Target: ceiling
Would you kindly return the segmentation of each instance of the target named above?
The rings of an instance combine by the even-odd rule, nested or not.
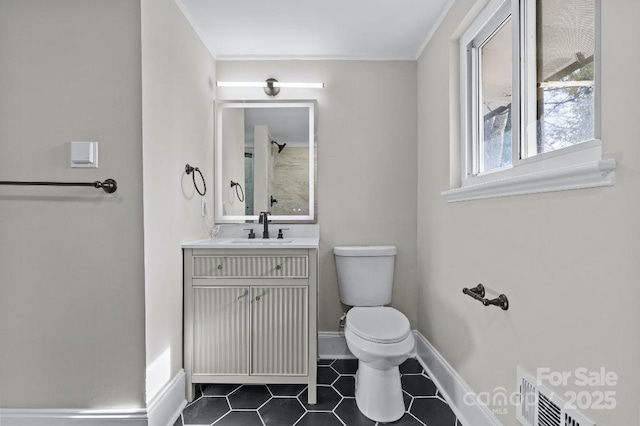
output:
[[[431,35],[450,6],[452,0],[215,0],[176,0],[181,9],[216,59],[240,60],[245,59],[344,59],[389,60],[416,59]]]

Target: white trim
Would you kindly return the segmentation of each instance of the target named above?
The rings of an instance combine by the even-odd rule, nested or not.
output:
[[[318,331],[318,357],[322,359],[352,359],[356,357],[349,351],[346,342],[344,332]]]
[[[480,109],[482,94],[480,51],[485,43],[501,28],[507,20],[511,20],[513,26],[519,29],[519,22],[515,13],[518,2],[511,0],[491,0],[473,21],[460,37],[459,42],[460,70],[460,118],[461,166],[460,170],[462,186],[467,186],[472,178],[481,171],[480,162],[483,140],[482,135],[482,125],[479,119],[481,113]],[[512,101],[518,101],[519,73],[512,71]],[[516,115],[512,122],[512,134],[518,134],[519,129],[518,110],[511,108]],[[517,46],[512,46],[514,53]],[[515,62],[511,66],[516,69]],[[518,54],[511,57],[517,58]]]
[[[170,381],[166,383],[160,391],[149,401],[147,409],[149,426],[171,426],[177,420],[187,403],[185,396],[186,382],[185,373],[182,368]]]
[[[486,406],[479,399],[470,387],[457,373],[419,331],[414,330],[416,341],[417,359],[422,365],[462,424],[477,426],[495,426],[502,425]]]
[[[433,26],[425,38],[425,39],[417,51],[415,57],[412,59],[418,60],[426,47],[431,40],[434,35],[441,25],[455,2],[455,0],[449,0],[435,22]]]
[[[120,425],[133,426],[147,426],[147,409],[142,409],[120,410],[116,409],[112,410],[68,409],[0,409],[0,425],[5,426],[114,426]]]
[[[116,426],[122,425],[129,426],[172,426],[186,405],[185,392],[185,372],[181,369],[156,395],[148,404],[148,408],[125,409],[0,409],[0,425],[5,426]]]
[[[513,4],[511,0],[490,0],[461,35],[459,39],[459,83],[460,87],[459,98],[460,118],[459,127],[461,184],[465,186],[476,168],[475,163],[478,155],[474,154],[476,148],[473,141],[476,140],[479,127],[477,116],[478,96],[477,89],[479,85],[477,70],[478,66],[477,59],[477,39],[491,34],[485,34],[487,27],[494,29],[505,17],[504,8]]]
[[[608,160],[594,161],[576,165],[499,179],[449,190],[441,193],[448,202],[453,202],[527,194],[598,187],[611,186],[615,183],[616,160]]]

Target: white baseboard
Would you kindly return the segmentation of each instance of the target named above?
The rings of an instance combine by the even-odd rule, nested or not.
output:
[[[148,405],[148,408],[132,409],[95,410],[89,409],[0,409],[0,426],[135,426],[172,426],[186,404],[185,393],[185,375],[184,370],[180,370],[162,389]]]
[[[118,425],[129,426],[146,426],[148,423],[146,409],[122,410],[94,410],[72,409],[2,409],[0,412],[0,426],[114,426]]]
[[[477,395],[422,334],[418,330],[413,330],[416,337],[416,357],[440,391],[460,421],[466,426],[495,426],[502,425],[486,406],[479,400]]]
[[[432,379],[456,415],[465,426],[495,426],[501,424],[485,405],[480,402],[477,396],[468,385],[419,331],[413,330],[416,340],[416,347],[414,355]],[[319,358],[355,358],[348,349],[343,332],[318,332],[318,348]]]
[[[344,332],[336,332],[320,331],[318,334],[318,358],[340,359],[355,358],[348,348],[346,342],[344,335]]]
[[[147,410],[148,416],[148,426],[172,426],[186,405],[187,402],[185,396],[186,382],[184,369],[181,369],[154,397],[148,404]]]

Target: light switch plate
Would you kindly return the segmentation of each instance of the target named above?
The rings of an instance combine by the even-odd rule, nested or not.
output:
[[[72,168],[98,168],[98,142],[70,142],[70,158],[71,156],[70,164]]]

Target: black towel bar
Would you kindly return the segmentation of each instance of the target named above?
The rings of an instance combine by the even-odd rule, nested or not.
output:
[[[92,182],[59,182],[37,181],[0,181],[0,185],[34,186],[84,186],[88,187],[101,188],[107,193],[112,193],[116,192],[117,188],[117,182],[113,179],[108,178],[102,182],[98,181]]]

